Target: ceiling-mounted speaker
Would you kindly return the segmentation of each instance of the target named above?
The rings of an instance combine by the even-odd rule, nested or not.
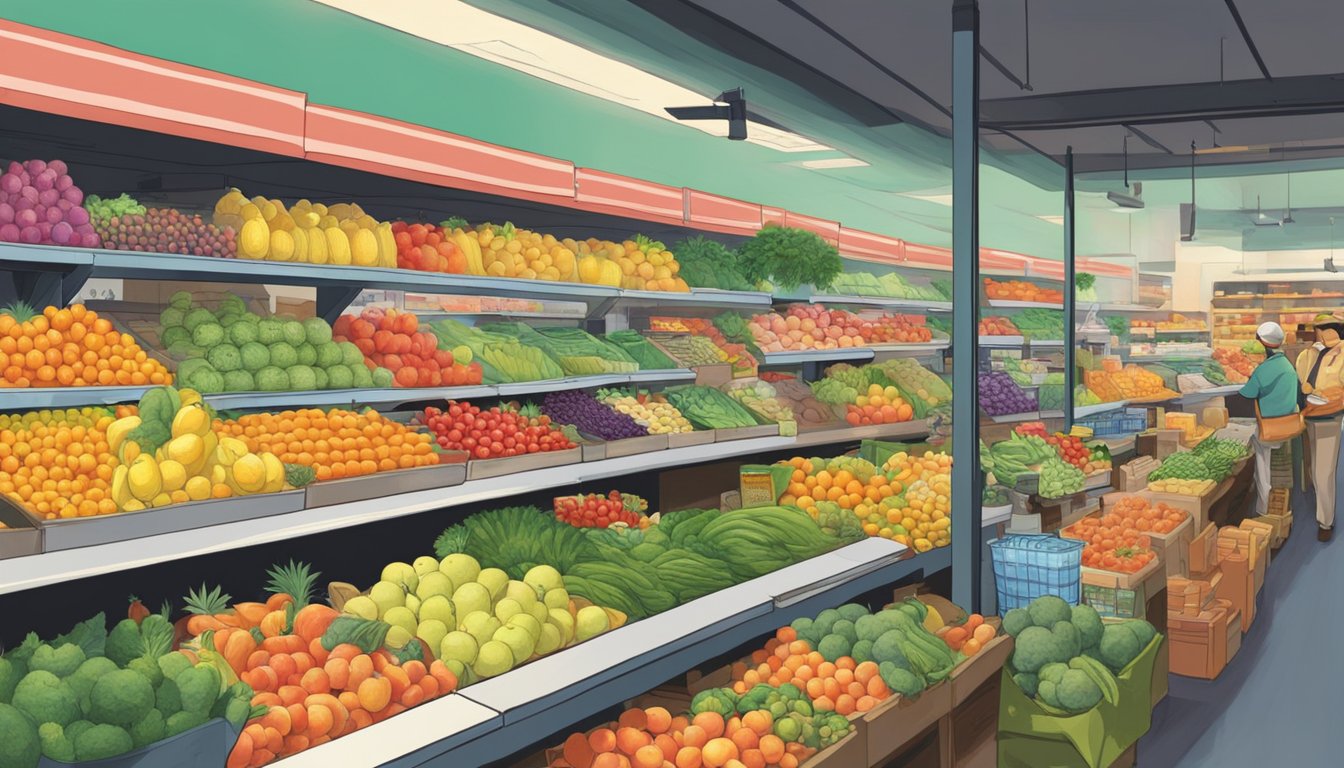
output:
[[[1196,222],[1196,210],[1194,204],[1186,203],[1179,204],[1180,226],[1180,240],[1184,242],[1194,241]]]

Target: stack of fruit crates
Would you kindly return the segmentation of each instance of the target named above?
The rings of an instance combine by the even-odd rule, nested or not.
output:
[[[1293,442],[1286,441],[1272,451],[1270,465],[1271,487],[1275,489],[1284,489],[1290,491],[1294,488],[1293,454]]]

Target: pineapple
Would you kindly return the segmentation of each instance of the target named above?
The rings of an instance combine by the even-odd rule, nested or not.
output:
[[[186,610],[189,614],[211,616],[225,613],[229,611],[229,603],[231,596],[223,591],[218,585],[209,590],[203,582],[199,589],[190,589],[184,600]]]
[[[267,575],[271,578],[265,589],[272,594],[286,594],[293,598],[295,611],[309,604],[320,572],[312,572],[309,564],[291,560],[286,566],[277,565],[268,570]]]
[[[21,323],[26,322],[38,314],[37,310],[29,304],[23,301],[16,301],[0,309],[0,314],[12,316],[16,322]]]

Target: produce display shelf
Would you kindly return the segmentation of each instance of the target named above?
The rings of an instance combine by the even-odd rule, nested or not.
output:
[[[1039,418],[1043,420],[1048,419],[1060,419],[1064,417],[1064,411],[1061,409],[1057,409],[1053,410],[1045,410],[1038,413]]]
[[[1044,339],[1042,340],[1030,340],[1029,343],[1031,347],[1050,348],[1062,348],[1064,345],[1064,340],[1060,339]]]
[[[595,480],[738,456],[749,456],[793,447],[796,438],[775,436],[685,447],[583,463],[575,463],[467,481],[459,485],[398,494],[394,496],[299,510],[294,512],[211,525],[145,537],[0,560],[0,595],[173,560],[299,537],[448,507],[498,499]],[[236,504],[256,503],[240,497]]]
[[[1007,522],[1011,519],[1012,513],[1012,504],[996,506],[981,506],[981,526],[983,527]]]
[[[1123,303],[1104,303],[1093,302],[1089,303],[1079,303],[1074,311],[1084,313],[1094,310],[1105,312],[1119,312],[1142,313],[1168,311],[1164,308],[1141,304]]]
[[[786,365],[853,360],[871,360],[875,355],[872,347],[850,347],[833,349],[790,352],[774,352],[765,354],[763,364],[769,366]]]
[[[1210,329],[1206,328],[1200,329],[1153,329],[1154,333],[1160,335],[1178,335],[1201,334],[1209,333]]]
[[[428,765],[487,765],[507,757],[542,734],[562,733],[577,720],[622,703],[701,663],[731,651],[746,640],[769,633],[787,623],[919,572],[925,578],[950,566],[950,551],[944,547],[912,558],[903,546],[880,539],[868,539],[630,624],[497,677],[465,688],[454,695],[420,705],[423,719],[399,722],[396,717],[345,737],[359,753],[346,752],[334,741],[285,759],[299,768],[333,765],[356,753],[361,763],[406,768]],[[499,715],[499,720],[486,720],[482,711],[466,722],[471,734],[465,737],[446,701],[463,698]]]
[[[991,348],[1017,348],[1023,346],[1025,340],[1023,336],[1017,335],[982,335],[978,337],[979,341],[979,346]]]
[[[928,423],[923,419],[904,422],[853,427],[848,426],[807,431],[801,431],[795,441],[794,446],[801,447],[858,441],[868,439],[884,440],[922,437],[929,434]]]
[[[167,281],[199,281],[312,286],[322,288],[401,290],[419,293],[496,296],[582,301],[605,311],[617,306],[684,306],[767,307],[772,303],[770,294],[699,289],[688,292],[667,292],[628,290],[582,283],[448,274],[375,267],[340,266],[196,256],[4,243],[0,245],[0,270],[62,270],[79,279],[102,278]],[[79,285],[61,286],[67,296],[76,295]]]
[[[1040,420],[1043,416],[1042,412],[1036,411],[1012,414],[1008,414],[997,416],[990,416],[986,413],[985,417],[990,422],[996,424],[1009,424],[1034,421]],[[1062,417],[1062,411],[1059,416]]]
[[[997,299],[988,299],[988,306],[995,308],[1006,309],[1020,309],[1029,308],[1063,310],[1063,303],[1049,303],[1025,301]]]
[[[899,357],[915,357],[933,354],[949,349],[951,345],[949,340],[937,340],[925,343],[877,345],[868,347],[873,351],[875,358],[884,359]]]
[[[1119,400],[1090,405],[1074,406],[1074,419],[1081,418],[1105,412],[1122,409],[1128,404],[1128,400]]]
[[[953,306],[951,301],[939,301],[873,296],[815,294],[809,298],[809,303],[820,304],[827,304],[880,307],[886,309],[948,313],[952,312]]]
[[[1228,385],[1218,386],[1187,393],[1183,393],[1179,399],[1181,403],[1195,402],[1211,398],[1235,394],[1239,392],[1243,385],[1237,384],[1230,384]]]
[[[218,409],[276,409],[357,404],[372,405],[395,405],[432,400],[465,399],[503,396],[508,397],[572,389],[694,380],[695,372],[689,369],[678,368],[640,371],[627,374],[606,374],[529,382],[451,387],[409,388],[381,388],[303,391],[218,393],[205,396],[205,400]],[[8,410],[79,407],[90,405],[108,405],[138,401],[148,388],[142,386],[114,387],[33,388],[7,389],[0,398],[0,408]]]

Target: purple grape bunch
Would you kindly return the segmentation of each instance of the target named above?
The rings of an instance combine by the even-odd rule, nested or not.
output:
[[[1037,397],[1029,395],[1016,384],[1008,373],[1000,371],[993,372],[981,372],[978,376],[978,385],[979,405],[984,412],[993,417],[1037,411],[1038,407]]]
[[[165,253],[176,253],[201,256],[229,258],[236,257],[236,237],[232,227],[219,228],[199,215],[190,215],[173,208],[149,208],[142,213],[130,213],[95,219],[96,228],[106,247],[119,250]]]
[[[12,160],[0,178],[0,242],[67,245],[78,247],[98,247],[102,241],[91,223],[89,212],[83,207],[84,192],[72,182],[66,163],[60,160],[45,161],[34,159],[21,163]]]
[[[542,410],[554,423],[572,425],[582,433],[606,440],[614,440],[648,435],[647,429],[628,415],[613,410],[595,399],[593,395],[583,390],[569,390],[548,393],[543,397]]]

